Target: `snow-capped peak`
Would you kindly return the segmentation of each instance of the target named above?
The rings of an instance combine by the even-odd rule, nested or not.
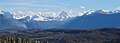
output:
[[[102,10],[97,10],[94,12],[104,14],[109,14],[109,10],[105,10],[101,9]]]
[[[58,20],[56,21],[60,20],[58,21],[64,21],[64,20],[78,16],[86,15],[95,14],[93,15],[100,14],[107,14],[120,13],[120,10],[112,11],[106,10],[100,9],[102,10],[90,10],[83,12],[79,12],[71,10],[69,11],[53,12],[39,12],[25,11],[9,11],[11,12],[0,11],[0,14],[4,14],[5,17],[10,18],[18,19],[22,19],[29,16],[30,17],[29,20],[33,20],[42,21],[47,21]]]
[[[0,14],[7,18],[13,18],[13,16],[11,12],[9,12],[1,11]]]
[[[106,10],[100,9],[102,10],[89,10],[85,12],[87,13],[83,13],[86,15],[93,14],[111,14],[116,13],[120,13],[120,11],[119,10],[113,11]]]

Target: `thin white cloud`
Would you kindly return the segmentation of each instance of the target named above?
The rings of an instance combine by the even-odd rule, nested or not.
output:
[[[80,6],[80,8],[83,8],[81,9],[86,8],[84,6]]]
[[[4,2],[0,3],[0,6],[3,6],[1,7],[0,8],[5,8],[3,9],[10,8],[7,10],[12,9],[18,9],[22,10],[20,9],[30,10],[31,9],[32,10],[43,9],[47,10],[45,9],[52,10],[57,10],[55,9],[64,10],[69,10],[71,8],[67,7],[69,6],[58,2],[53,1],[55,2],[52,1],[54,0],[7,0]],[[53,3],[50,3],[51,2]]]
[[[115,8],[118,10],[120,10],[120,7]]]

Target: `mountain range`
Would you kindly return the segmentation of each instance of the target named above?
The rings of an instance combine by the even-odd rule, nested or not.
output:
[[[120,10],[113,11],[105,10],[90,10],[83,13],[84,12],[68,12],[64,11],[60,12],[33,12],[27,11],[29,12],[18,11],[14,12],[10,11],[0,11],[0,29],[42,29],[57,28],[61,28],[76,29],[86,29],[90,28],[88,29],[99,28],[109,28],[114,27],[119,28],[120,26],[120,19],[119,21],[120,17]]]

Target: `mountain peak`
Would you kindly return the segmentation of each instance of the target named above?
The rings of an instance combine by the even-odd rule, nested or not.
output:
[[[88,10],[85,14],[85,15],[96,14],[94,15],[99,14],[114,14],[112,13],[116,14],[114,13],[120,13],[120,10],[111,11],[109,10],[99,9],[101,10]]]
[[[13,17],[12,13],[3,11],[1,11],[1,15],[2,15],[7,18],[13,18]]]

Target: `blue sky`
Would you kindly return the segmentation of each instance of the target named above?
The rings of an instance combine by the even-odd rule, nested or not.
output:
[[[58,11],[69,10],[82,11],[91,10],[89,9],[95,10],[100,9],[113,10],[120,9],[120,0],[0,0],[0,10],[10,11],[15,10],[19,10],[34,11]]]

